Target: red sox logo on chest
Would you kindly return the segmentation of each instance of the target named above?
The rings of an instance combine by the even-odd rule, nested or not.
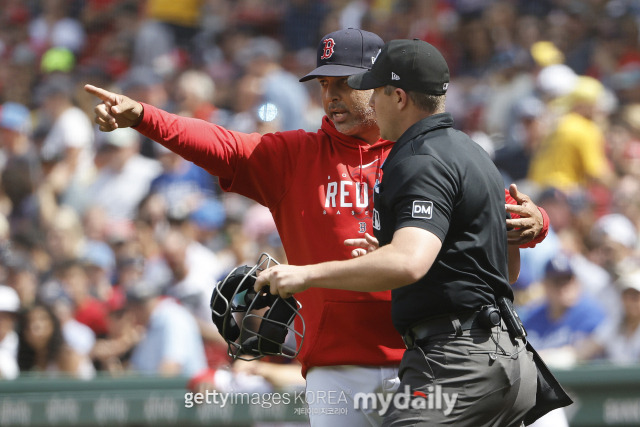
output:
[[[334,52],[335,42],[333,38],[328,38],[324,40],[323,41],[323,53],[321,57],[322,60],[327,59],[328,59],[332,56]]]

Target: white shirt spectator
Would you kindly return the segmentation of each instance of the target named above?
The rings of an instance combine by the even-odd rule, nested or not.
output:
[[[48,133],[43,143],[42,150],[43,157],[50,159],[59,158],[64,158],[65,152],[68,148],[79,148],[80,152],[75,170],[74,179],[83,182],[89,177],[94,169],[93,162],[93,151],[94,133],[92,125],[88,117],[83,111],[76,107],[70,107],[59,116]]]
[[[225,271],[225,268],[215,253],[206,247],[199,243],[194,241],[189,244],[186,253],[186,261],[188,273],[186,278],[170,286],[167,290],[167,294],[177,299],[186,307],[198,318],[209,322],[211,318],[211,313],[209,303],[211,294],[215,285]]]
[[[0,380],[5,379],[11,380],[17,378],[19,374],[19,368],[17,362],[18,338],[16,331],[10,331],[0,342]]]
[[[595,332],[594,339],[604,350],[605,358],[609,361],[615,364],[636,364],[640,362],[640,327],[638,327],[632,335],[626,336],[621,327],[621,323],[619,319],[611,319],[599,327]]]
[[[133,219],[138,205],[147,193],[151,182],[161,171],[161,166],[157,161],[136,155],[128,160],[121,171],[115,171],[109,168],[102,169],[98,174],[95,181],[89,186],[87,192],[90,204],[102,207],[110,219]]]

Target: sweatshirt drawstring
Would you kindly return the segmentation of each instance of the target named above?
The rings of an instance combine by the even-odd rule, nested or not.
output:
[[[360,194],[363,194],[365,189],[364,179],[362,169],[363,171],[363,157],[362,146],[358,144],[360,159],[359,174],[359,178],[360,182],[358,184],[358,189]]]
[[[358,145],[359,150],[360,162],[359,173],[360,181],[359,185],[363,188],[360,189],[364,188],[363,179],[362,169],[363,167],[363,159],[362,146],[360,145]]]
[[[375,178],[375,183],[380,183],[381,179],[381,175],[382,159],[384,155],[384,146],[383,146],[381,147],[380,148],[380,154],[378,158],[376,171]]]

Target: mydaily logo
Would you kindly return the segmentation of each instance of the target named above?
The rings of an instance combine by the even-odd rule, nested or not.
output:
[[[417,390],[412,393],[409,386],[405,385],[403,392],[389,393],[365,393],[359,392],[354,395],[354,409],[369,410],[377,410],[378,414],[382,416],[388,412],[392,404],[395,409],[405,410],[410,409],[435,410],[441,410],[446,417],[452,412],[458,397],[458,393],[450,394],[442,391],[440,384],[435,386],[429,385],[425,393]]]

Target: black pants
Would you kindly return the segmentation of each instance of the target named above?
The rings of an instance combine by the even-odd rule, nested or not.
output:
[[[532,354],[525,349],[522,341],[511,339],[504,327],[497,327],[492,330],[476,329],[464,331],[461,336],[443,334],[431,337],[425,342],[418,342],[415,348],[405,351],[399,370],[401,382],[390,409],[385,415],[383,426],[434,426],[438,425],[473,426],[520,426],[525,415],[535,404],[537,376]],[[409,394],[409,404],[403,402]]]

